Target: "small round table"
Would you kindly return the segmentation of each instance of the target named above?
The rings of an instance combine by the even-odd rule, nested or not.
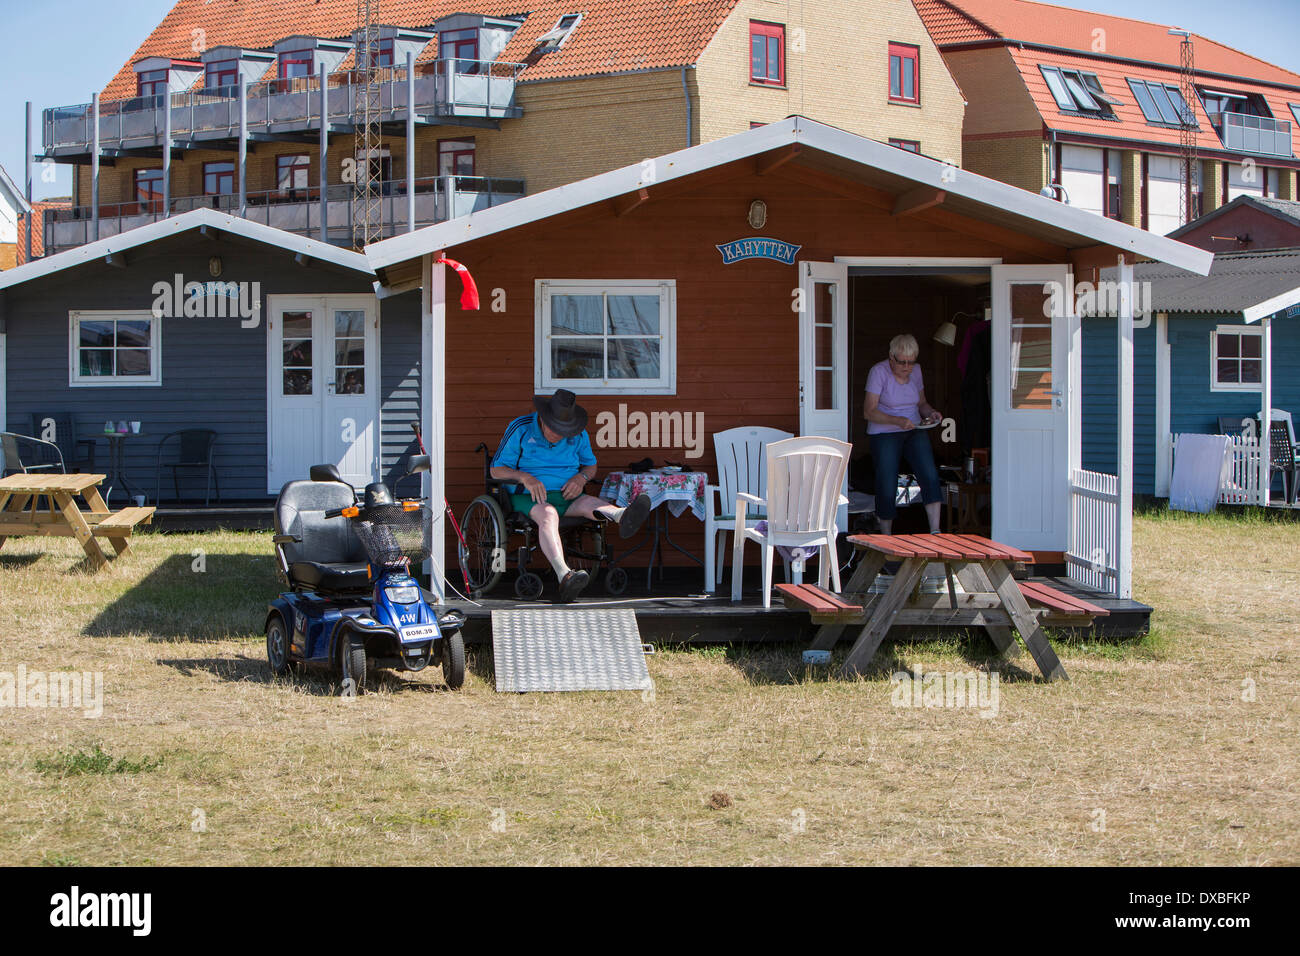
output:
[[[100,436],[109,443],[109,463],[102,497],[108,502],[113,491],[119,483],[129,498],[142,494],[126,479],[124,463],[124,448],[127,438],[142,438],[147,436],[142,432],[105,432]]]

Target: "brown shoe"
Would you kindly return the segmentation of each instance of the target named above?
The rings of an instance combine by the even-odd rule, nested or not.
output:
[[[625,539],[630,537],[640,530],[651,510],[652,506],[649,496],[643,493],[630,503],[624,510],[618,523],[620,537]]]
[[[560,582],[559,592],[556,603],[561,604],[570,603],[588,586],[590,578],[588,572],[584,570],[570,570]]]

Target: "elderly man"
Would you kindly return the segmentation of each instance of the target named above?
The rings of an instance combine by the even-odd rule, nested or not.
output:
[[[540,544],[560,583],[558,603],[572,602],[590,582],[587,571],[570,569],[565,562],[559,532],[559,517],[566,515],[608,521],[618,526],[621,538],[628,538],[640,528],[652,507],[648,495],[641,494],[624,509],[583,492],[586,483],[594,478],[597,464],[586,429],[588,416],[570,390],[560,389],[551,397],[534,397],[535,411],[510,422],[493,458],[490,471],[492,478],[517,484],[510,498],[515,509],[528,514],[538,527]]]

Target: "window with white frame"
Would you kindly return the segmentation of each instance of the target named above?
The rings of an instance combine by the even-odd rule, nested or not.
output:
[[[536,292],[536,385],[543,390],[565,387],[582,394],[673,394],[675,390],[675,280],[538,280]]]
[[[1261,391],[1263,378],[1263,343],[1262,330],[1233,326],[1220,326],[1212,334],[1212,358],[1211,377],[1213,390],[1244,391]]]
[[[70,312],[70,346],[69,383],[73,386],[147,386],[160,384],[160,320],[150,312],[96,311]]]

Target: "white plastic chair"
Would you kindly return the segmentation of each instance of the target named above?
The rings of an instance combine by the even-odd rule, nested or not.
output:
[[[770,608],[774,548],[779,546],[819,548],[819,583],[824,589],[830,580],[836,593],[841,589],[836,545],[836,510],[848,500],[842,493],[852,448],[848,443],[825,437],[809,436],[788,439],[770,444],[766,449],[767,465],[766,495],[762,498],[739,491],[736,496],[735,542],[733,548],[732,601],[740,602],[743,576],[743,550],[746,537],[755,541],[763,548],[762,565],[763,607]],[[748,527],[744,517],[747,504],[767,509],[766,534]]]
[[[756,426],[735,428],[713,434],[719,482],[706,488],[705,543],[705,592],[712,593],[723,580],[727,535],[733,532],[736,522],[735,502],[737,493],[744,492],[761,498],[765,497],[767,477],[765,448],[768,444],[793,437],[791,433],[774,428]],[[750,528],[765,518],[765,514],[751,512],[745,515],[745,524]]]

